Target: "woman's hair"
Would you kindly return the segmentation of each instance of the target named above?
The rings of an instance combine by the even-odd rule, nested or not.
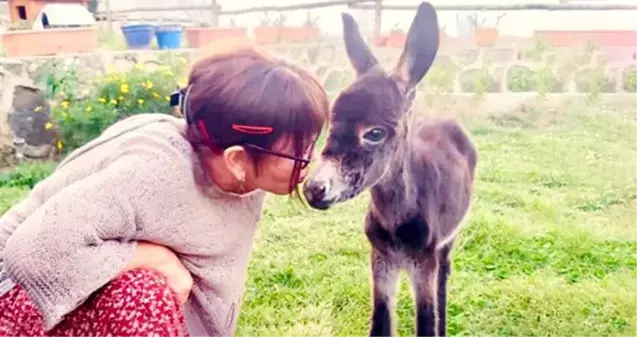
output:
[[[329,115],[329,100],[323,87],[312,73],[270,55],[255,45],[248,43],[229,43],[223,44],[212,53],[194,64],[190,72],[184,105],[188,128],[188,138],[196,148],[203,145],[217,152],[234,145],[248,144],[271,150],[274,143],[284,136],[290,136],[296,156],[300,158],[316,139],[312,138],[320,132]],[[302,166],[300,162],[296,160],[290,182],[290,188],[297,186]],[[266,153],[250,146],[244,147],[257,165]]]

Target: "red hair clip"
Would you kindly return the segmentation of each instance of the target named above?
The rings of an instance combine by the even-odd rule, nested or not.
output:
[[[265,135],[269,134],[273,132],[273,128],[265,126],[255,126],[234,124],[232,126],[233,130],[246,134],[259,135]],[[197,125],[202,138],[207,141],[210,141],[211,139],[203,120],[198,120]]]
[[[273,128],[272,127],[262,126],[254,126],[248,125],[233,124],[232,129],[239,132],[247,134],[258,135],[265,135],[269,134],[273,132]]]

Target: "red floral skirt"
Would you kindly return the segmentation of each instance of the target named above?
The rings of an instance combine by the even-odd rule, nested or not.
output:
[[[38,310],[33,304],[24,290],[19,285],[0,297],[0,337],[9,336],[188,336],[181,307],[176,296],[159,273],[148,270],[135,270],[126,273],[97,292],[49,332],[44,331],[42,318]]]

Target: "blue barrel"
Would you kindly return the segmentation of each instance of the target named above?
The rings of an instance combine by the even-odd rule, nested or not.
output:
[[[141,49],[149,47],[155,34],[155,29],[153,25],[149,24],[130,24],[126,25],[122,25],[121,29],[125,37],[127,44],[130,49]]]
[[[182,35],[183,27],[176,25],[158,26],[155,31],[156,32],[157,42],[159,49],[178,49],[181,47]]]

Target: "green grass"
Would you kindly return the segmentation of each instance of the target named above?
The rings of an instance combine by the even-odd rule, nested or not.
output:
[[[474,204],[453,255],[453,270],[449,285],[448,326],[450,335],[548,335],[569,336],[592,335],[635,336],[637,332],[637,233],[635,224],[637,200],[636,159],[637,140],[635,111],[580,104],[564,107],[548,124],[542,111],[531,113],[512,112],[508,115],[463,117],[463,121],[474,137],[480,152]],[[357,336],[367,334],[370,308],[369,247],[362,230],[367,194],[325,212],[307,210],[283,197],[268,197],[249,269],[249,276],[237,334],[255,336],[291,335],[316,336]],[[414,318],[408,280],[402,277],[397,311],[400,335],[414,335]],[[24,188],[4,187],[0,189],[2,211],[25,195]]]

